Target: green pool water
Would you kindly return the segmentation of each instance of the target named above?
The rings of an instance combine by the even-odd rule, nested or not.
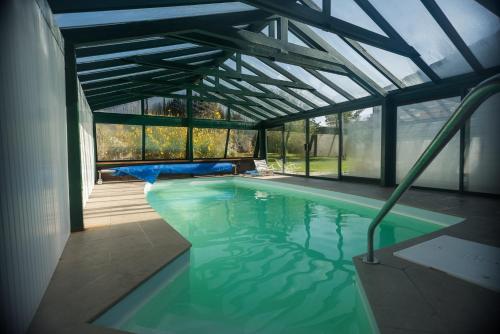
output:
[[[190,251],[147,281],[94,322],[97,324],[137,333],[367,333],[375,331],[358,289],[352,257],[365,252],[367,228],[381,202],[360,197],[273,182],[235,177],[175,180],[158,182],[147,195],[148,202],[166,221],[193,244]],[[398,205],[380,226],[375,237],[377,249],[436,230],[446,225],[458,222],[457,218]]]

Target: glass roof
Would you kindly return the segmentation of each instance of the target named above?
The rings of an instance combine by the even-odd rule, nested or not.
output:
[[[352,23],[361,27],[372,31],[385,36],[385,34],[375,22],[352,0],[331,0],[331,15],[344,21]]]
[[[82,38],[82,43],[73,41],[77,48],[77,71],[90,105],[101,105],[105,96],[117,103],[135,89],[156,91],[159,84],[167,86],[168,92],[198,85],[203,96],[242,103],[234,108],[240,121],[255,113],[257,119],[267,119],[301,112],[305,114],[316,109],[363,98],[380,98],[387,94],[399,94],[399,89],[424,84],[439,85],[442,80],[458,78],[464,74],[476,74],[478,78],[496,70],[500,63],[500,18],[476,0],[434,0],[444,16],[429,11],[420,0],[331,0],[331,12],[319,18],[317,11],[322,11],[323,0],[294,1],[301,5],[306,15],[298,22],[289,17],[289,29],[286,41],[269,36],[272,30],[276,34],[281,13],[264,1],[236,2],[232,1],[133,9],[133,2],[124,1],[122,10],[95,11],[55,14],[56,19],[64,34],[72,32],[72,38]],[[141,30],[128,31],[128,23],[193,17],[217,15],[215,24],[201,27],[197,20],[179,20],[181,27],[177,30],[171,27],[165,31],[158,25],[152,24]],[[390,27],[371,11],[365,12],[366,5],[379,13]],[[241,21],[231,20],[239,12],[243,12]],[[99,35],[100,29],[110,29],[111,33]],[[83,7],[91,10],[92,6],[82,1]],[[344,21],[340,28],[334,24],[339,20]],[[237,58],[241,53],[241,64],[237,64]]]
[[[360,43],[363,48],[381,64],[400,80],[409,86],[431,81],[420,68],[409,58],[384,50],[366,44]],[[391,86],[387,89],[390,90]]]
[[[500,65],[500,18],[488,10],[476,1],[468,0],[435,0],[438,4],[459,34],[484,67],[491,67]]]
[[[54,16],[60,28],[82,26],[86,26],[144,21],[155,20],[181,18],[217,14],[238,12],[255,10],[254,7],[238,2],[227,2],[216,4],[206,4],[168,7],[121,10],[106,11],[57,14]]]
[[[313,31],[321,37],[335,49],[339,52],[350,62],[374,81],[381,87],[390,87],[392,84],[385,76],[367,61],[337,35],[323,30],[315,27],[309,26]]]
[[[423,60],[441,77],[447,77],[470,72],[472,69],[431,15],[419,0],[386,0],[382,1],[370,0],[375,7],[406,41],[410,45],[414,47],[420,54]],[[418,18],[418,25],[415,24],[415,18]]]

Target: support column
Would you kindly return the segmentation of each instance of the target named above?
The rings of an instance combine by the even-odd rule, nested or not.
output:
[[[69,203],[71,232],[81,231],[84,229],[83,218],[82,183],[81,164],[81,156],[79,120],[78,86],[76,66],[76,57],[74,47],[71,43],[65,43],[65,80],[66,98],[67,120],[67,136],[68,158]]]
[[[264,128],[260,128],[258,133],[259,147],[259,158],[262,159],[266,159],[267,157],[267,146],[266,135],[266,131]]]
[[[187,106],[188,130],[188,136],[187,141],[188,139],[187,148],[187,158],[189,161],[193,161],[194,156],[193,151],[193,115],[192,94],[192,90],[188,88],[186,94],[187,98],[186,102]]]
[[[305,120],[305,142],[304,146],[305,152],[305,172],[306,176],[310,176],[310,159],[309,155],[310,151],[309,141],[310,133],[310,125],[309,118],[308,118],[306,119]]]
[[[394,102],[389,98],[385,98],[382,104],[382,112],[381,157],[381,185],[389,187],[396,185],[396,151],[397,129],[397,108]]]

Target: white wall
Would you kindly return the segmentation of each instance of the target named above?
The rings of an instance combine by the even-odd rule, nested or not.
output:
[[[93,189],[95,182],[95,150],[93,134],[93,116],[80,84],[79,87],[79,110],[80,132],[81,160],[82,186],[82,196],[83,206],[85,207],[87,201]]]
[[[58,30],[51,26],[52,18],[45,0],[1,0],[0,8],[0,172],[0,333],[18,333],[26,330],[37,308],[57,264],[70,232],[68,183],[64,61],[62,40]]]

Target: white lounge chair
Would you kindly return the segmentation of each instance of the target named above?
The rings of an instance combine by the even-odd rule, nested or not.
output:
[[[274,173],[272,169],[270,169],[268,165],[266,160],[254,160],[255,168],[259,175],[262,176],[274,175]]]

